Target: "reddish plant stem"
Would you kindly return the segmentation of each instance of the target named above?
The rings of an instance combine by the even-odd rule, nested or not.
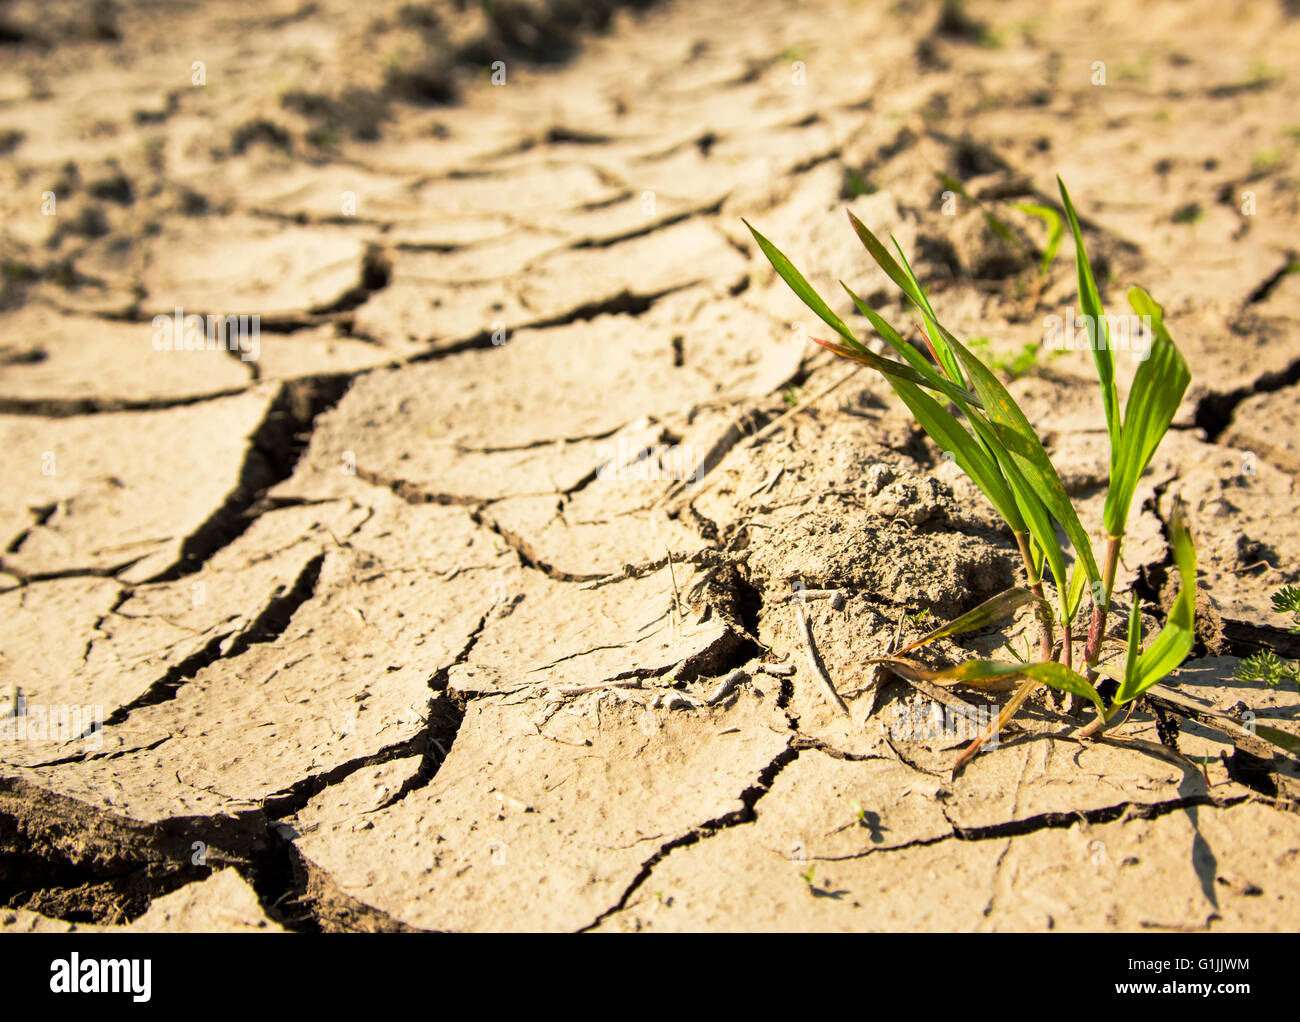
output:
[[[1087,668],[1086,676],[1089,682],[1095,682],[1097,675],[1096,663],[1104,638],[1106,621],[1118,563],[1122,536],[1108,536],[1107,551],[1103,571],[1104,598],[1099,604],[1094,597],[1093,612],[1089,627],[1088,638],[1083,651],[1083,658]]]
[[[1041,599],[1045,599],[1041,578],[1037,577],[1027,534],[1017,532],[1015,534],[1025,567],[1030,590]],[[1044,615],[1040,606],[1037,610],[1040,623],[1040,661],[1045,662],[1052,660],[1053,636],[1050,618]]]

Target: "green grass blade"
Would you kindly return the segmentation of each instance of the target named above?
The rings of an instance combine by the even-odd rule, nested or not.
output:
[[[918,308],[929,309],[928,299],[908,267],[906,273],[884,245],[852,212],[848,211],[850,221],[861,242],[878,265]],[[931,334],[932,344],[936,359],[953,382],[964,386],[966,382],[950,352],[943,347],[941,339],[936,345]]]
[[[1098,581],[1100,576],[1089,539],[1080,522],[1059,476],[1031,425],[1013,398],[993,373],[957,339],[936,323],[937,329],[943,333],[945,341],[956,354],[969,374],[973,387],[983,403],[984,412],[992,426],[997,446],[1008,453],[1034,492],[1055,520],[1059,522],[1084,565],[1090,582]],[[1065,586],[1066,579],[1062,565],[1060,572],[1054,571],[1059,589]],[[1047,548],[1043,537],[1035,536]]]
[[[952,357],[954,352],[968,375],[950,373],[955,379],[970,380],[983,405],[989,428],[984,430],[977,414],[963,408],[984,445],[996,457],[1028,528],[1045,553],[1059,592],[1066,584],[1064,558],[1054,530],[1040,512],[1042,508],[1060,523],[1087,569],[1090,582],[1100,577],[1090,543],[1056,471],[1030,424],[996,376],[937,321],[935,314],[900,248],[899,254],[911,286],[908,292],[924,319],[937,350]],[[1027,486],[1018,486],[1012,477],[1018,468]]]
[[[848,216],[853,227],[861,242],[875,261],[891,280],[914,301],[923,300],[914,290],[913,284],[880,240],[849,210]]]
[[[1044,221],[1048,229],[1049,237],[1041,259],[1039,270],[1040,275],[1044,275],[1049,271],[1057,256],[1064,232],[1062,217],[1051,207],[1035,204],[1018,204],[1013,208]]]
[[[1007,452],[1029,485],[1029,490],[1012,485],[1013,494],[1031,532],[1046,554],[1058,589],[1063,591],[1066,581],[1063,556],[1053,529],[1034,514],[1035,506],[1029,499],[1030,490],[1062,526],[1088,571],[1089,581],[1101,578],[1090,543],[1056,471],[1032,428],[1014,400],[990,370],[937,321],[932,308],[899,248],[909,285],[905,290],[925,319],[928,331],[940,357],[957,358],[965,369],[991,423],[991,431],[982,429],[976,420],[980,417],[963,408],[985,447],[995,455],[1010,484],[1011,478],[1007,461],[998,452]],[[958,370],[948,370],[952,379],[965,381],[967,377]]]
[[[1044,601],[1028,589],[1018,587],[1007,590],[987,600],[958,618],[928,633],[897,652],[899,654],[910,652],[940,638],[977,630],[1009,616],[1026,603],[1041,603],[1040,612],[1051,614]]]
[[[1063,591],[1066,581],[1066,570],[1064,554],[1049,511],[1011,458],[1003,451],[995,451],[999,465],[1015,498],[1017,508],[1037,546],[1042,552],[1058,592]],[[1041,562],[1036,562],[1036,566],[1041,578]],[[984,422],[981,428],[993,429]]]
[[[997,236],[1008,243],[1016,246],[1025,247],[1023,242],[1017,237],[1008,225],[987,209],[982,209],[981,211],[990,230]]]
[[[996,462],[949,411],[909,381],[895,378],[889,380],[892,387],[933,441],[944,451],[951,452],[958,465],[977,485],[1012,529],[1023,532],[1026,528],[1015,499]]]
[[[917,295],[912,300],[922,314],[926,324],[926,329],[937,358],[953,380],[967,386],[968,379],[963,373],[946,342],[945,332],[939,327],[937,318],[925,292],[921,286],[896,239],[890,237],[899,255],[902,266],[911,286],[911,293]]]
[[[1032,665],[1025,670],[1026,677],[1032,678],[1058,690],[1089,699],[1097,708],[1099,713],[1105,713],[1101,697],[1094,687],[1086,678],[1062,664],[1054,662],[1046,662]]]
[[[1129,291],[1129,302],[1138,316],[1148,318],[1151,325],[1150,347],[1146,358],[1140,363],[1126,404],[1118,456],[1113,458],[1111,478],[1104,513],[1106,533],[1111,536],[1123,534],[1137,485],[1176,413],[1190,380],[1190,371],[1164,325],[1162,308],[1139,286]]]
[[[1256,736],[1269,742],[1288,752],[1293,756],[1300,757],[1300,737],[1278,729],[1256,723],[1253,729]]]
[[[1135,598],[1130,612],[1128,625],[1125,662],[1123,670],[1121,684],[1129,684],[1134,677],[1141,644],[1141,624],[1140,601]]]
[[[980,689],[1005,690],[1015,687],[1015,679],[1020,676],[1026,665],[982,660],[967,661],[954,667],[936,670],[918,662],[899,656],[867,659],[866,665],[882,664],[907,679],[937,682],[946,685],[961,684]]]
[[[1015,461],[998,441],[993,425],[981,414],[971,409],[965,409],[965,414],[980,442],[981,447],[993,462],[1012,495],[1015,518],[998,509],[1015,532],[1029,532],[1042,558],[1035,554],[1035,567],[1041,579],[1043,558],[1047,562],[1058,590],[1062,589],[1066,580],[1064,556],[1049,512],[1017,467]]]
[[[845,339],[849,346],[857,350],[865,350],[850,328],[834,313],[787,257],[749,223],[742,218],[761,250],[778,274],[807,307]]]
[[[1082,570],[1081,561],[1076,559],[1070,573],[1065,604],[1065,623],[1073,622],[1078,611],[1087,580],[1086,570]]]
[[[1126,673],[1115,699],[1115,706],[1131,701],[1179,666],[1191,651],[1194,641],[1196,585],[1196,550],[1179,508],[1175,512],[1171,525],[1174,554],[1180,577],[1181,588],[1162,630]]]
[[[981,660],[967,661],[955,667],[934,671],[912,661],[889,658],[877,658],[866,662],[883,664],[906,677],[948,684],[962,684],[979,688],[989,688],[994,683],[1021,678],[1045,684],[1053,688],[1087,698],[1103,713],[1102,701],[1096,690],[1083,676],[1059,663],[1047,662],[1028,664]]]
[[[1090,317],[1091,326],[1090,331],[1094,357],[1102,390],[1103,400],[1112,455],[1112,469],[1116,453],[1120,447],[1120,423],[1117,391],[1114,380],[1114,364],[1104,312],[1088,258],[1079,222],[1064,182],[1058,177],[1058,184],[1076,247],[1076,264],[1080,305],[1084,315]]]
[[[945,189],[949,190],[960,196],[969,200],[971,198],[962,183],[956,179],[945,173],[937,171],[936,176]]]
[[[855,361],[874,369],[888,378],[901,379],[920,386],[932,386],[929,378],[906,364],[882,357],[863,347],[855,348],[812,336],[814,342],[841,357]],[[957,400],[978,402],[976,396],[959,388],[945,380],[940,380],[939,385],[944,391]]]
[[[903,338],[896,330],[857,295],[854,291],[841,281],[842,286],[862,315],[866,317],[878,335],[892,348],[905,358],[911,366],[926,379],[925,386],[942,392],[963,407],[967,405],[981,406],[978,396],[958,386],[937,371],[921,352]]]
[[[841,286],[849,296],[858,310],[869,322],[878,335],[919,371],[932,373],[936,380],[945,380],[915,346],[905,340],[892,325],[887,322],[845,283],[841,280]],[[939,390],[937,382],[934,387]]]

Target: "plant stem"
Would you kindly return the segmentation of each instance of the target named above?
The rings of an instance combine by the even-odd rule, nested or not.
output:
[[[1097,672],[1095,664],[1105,635],[1105,625],[1119,559],[1122,536],[1109,536],[1103,574],[1104,598],[1099,604],[1094,598],[1093,614],[1090,623],[1088,637],[1083,653],[1084,662],[1087,666],[1086,676],[1089,682],[1095,682]]]
[[[1072,668],[1072,625],[1070,621],[1063,624],[1064,630],[1062,661],[1065,667]]]
[[[1039,599],[1045,599],[1041,578],[1036,575],[1032,552],[1030,548],[1028,534],[1015,532],[1016,540],[1025,565],[1029,588]],[[1052,659],[1053,636],[1050,618],[1044,616],[1038,607],[1038,614],[1040,622],[1040,661],[1046,662]]]
[[[1086,726],[1076,732],[1076,737],[1083,738],[1090,738],[1101,732],[1109,723],[1109,719],[1099,714]]]

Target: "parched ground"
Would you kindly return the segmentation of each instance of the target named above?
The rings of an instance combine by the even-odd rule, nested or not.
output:
[[[1237,659],[1263,647],[1300,656],[1269,596],[1300,577],[1300,276],[1297,272],[1300,18],[1285,3],[978,4],[807,2],[468,5],[394,2],[38,3],[0,4],[0,475],[0,690],[8,716],[0,754],[0,929],[1295,929],[1300,922],[1300,772],[1288,758],[1259,759],[1191,720],[1174,739],[1144,708],[1098,743],[1045,697],[955,779],[950,771],[963,736],[928,726],[939,704],[862,661],[977,603],[1018,580],[1014,543],[981,496],[911,424],[886,386],[811,344],[812,320],[758,254],[739,218],[754,222],[833,296],[841,276],[901,326],[909,319],[847,228],[843,206],[904,245],[949,326],[1010,360],[1027,346],[1039,356],[1011,387],[1042,432],[1089,527],[1099,530],[1106,480],[1104,429],[1089,354],[1043,355],[1044,319],[1077,306],[1069,249],[1039,278],[1044,228],[1014,205],[1054,200],[1057,172],[1069,182],[1112,312],[1135,281],[1160,300],[1195,380],[1142,488],[1120,576],[1121,602],[1142,597],[1155,627],[1171,594],[1166,522],[1180,497],[1199,543],[1204,601],[1196,653],[1171,683],[1208,707],[1300,734],[1300,693],[1234,681]],[[155,315],[260,315],[257,351],[157,351]],[[849,711],[839,712],[808,667],[792,596],[801,586],[843,593],[808,605],[821,653]],[[1000,644],[990,633],[938,651],[957,658]]]

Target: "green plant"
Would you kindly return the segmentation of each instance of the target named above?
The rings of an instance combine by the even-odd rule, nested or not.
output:
[[[1258,681],[1275,688],[1285,681],[1291,681],[1300,691],[1300,664],[1292,661],[1281,660],[1273,651],[1260,651],[1252,655],[1238,665],[1233,675],[1236,679],[1243,682]]]
[[[1259,681],[1276,688],[1281,683],[1289,681],[1300,691],[1300,663],[1281,659],[1272,651],[1265,650],[1253,654],[1239,664],[1234,672],[1234,677],[1242,682]],[[1273,594],[1272,603],[1274,610],[1279,613],[1292,615],[1292,621],[1287,630],[1294,634],[1300,634],[1300,586],[1288,585]]]
[[[39,272],[29,264],[21,261],[9,260],[0,265],[0,274],[5,280],[17,282],[26,282],[36,280],[39,276]]]
[[[1283,73],[1263,60],[1257,59],[1250,64],[1248,71],[1250,80],[1260,84],[1270,84],[1283,78]]]
[[[876,186],[872,183],[869,177],[850,168],[845,168],[841,190],[841,199],[850,200],[865,195],[874,194],[877,190]]]
[[[1129,304],[1150,333],[1150,344],[1135,373],[1126,405],[1120,410],[1110,332],[1075,210],[1063,182],[1058,181],[1064,212],[1074,238],[1080,304],[1099,378],[1109,447],[1110,476],[1103,517],[1106,539],[1104,559],[1100,565],[1057,471],[1028,419],[993,371],[943,325],[895,239],[896,256],[849,211],[850,222],[869,255],[911,302],[923,322],[927,353],[912,345],[847,285],[840,282],[857,309],[900,360],[873,353],[815,291],[783,253],[746,221],[761,251],[796,295],[840,337],[834,341],[813,338],[830,351],[878,370],[935,443],[952,457],[980,488],[1014,534],[1026,572],[1027,586],[1007,591],[879,662],[904,676],[981,687],[1001,687],[1015,679],[1022,683],[1000,713],[995,729],[1005,724],[1039,683],[1088,699],[1098,709],[1091,731],[1106,725],[1124,707],[1178,666],[1192,650],[1196,568],[1195,548],[1179,512],[1171,524],[1174,553],[1182,588],[1163,628],[1143,652],[1138,601],[1130,614],[1124,670],[1099,689],[1100,655],[1121,549],[1138,481],[1168,429],[1190,380],[1188,368],[1164,325],[1162,308],[1139,286],[1128,291]],[[936,672],[903,655],[937,638],[987,626],[1026,605],[1034,605],[1041,625],[1038,661],[1031,663],[971,661]],[[1093,607],[1082,651],[1083,674],[1073,670],[1074,627],[1087,589]],[[1043,583],[1050,573],[1058,608],[1049,605]],[[979,740],[962,755],[958,767],[981,746]],[[1064,633],[1059,649],[1052,636],[1057,623]],[[1067,567],[1068,548],[1073,548],[1074,566]]]
[[[1273,594],[1272,603],[1275,612],[1292,615],[1292,621],[1288,630],[1294,634],[1300,634],[1300,586],[1294,585],[1288,585]]]
[[[1151,55],[1145,54],[1133,61],[1121,61],[1117,68],[1117,77],[1121,80],[1143,81],[1149,76],[1151,62]]]
[[[1254,173],[1265,173],[1280,169],[1285,163],[1285,158],[1280,149],[1273,148],[1256,151],[1251,158],[1251,168]]]
[[[1048,236],[1039,261],[1038,272],[1040,278],[1046,276],[1056,258],[1064,233],[1064,225],[1061,215],[1051,207],[1035,203],[1013,203],[1010,208],[1043,221],[1048,231]],[[937,176],[944,188],[974,204],[982,214],[990,231],[996,236],[1010,244],[1023,249],[1028,247],[1009,225],[994,213],[989,203],[971,196],[962,183],[949,175],[938,171]]]
[[[993,353],[992,340],[986,337],[978,337],[971,340],[969,346],[973,352],[980,356],[990,368],[1014,380],[1032,371],[1041,368],[1040,363],[1043,356],[1043,345],[1033,342],[1027,342],[1013,355],[1009,356]],[[1057,350],[1048,352],[1047,359],[1054,359],[1061,356],[1065,352]]]

